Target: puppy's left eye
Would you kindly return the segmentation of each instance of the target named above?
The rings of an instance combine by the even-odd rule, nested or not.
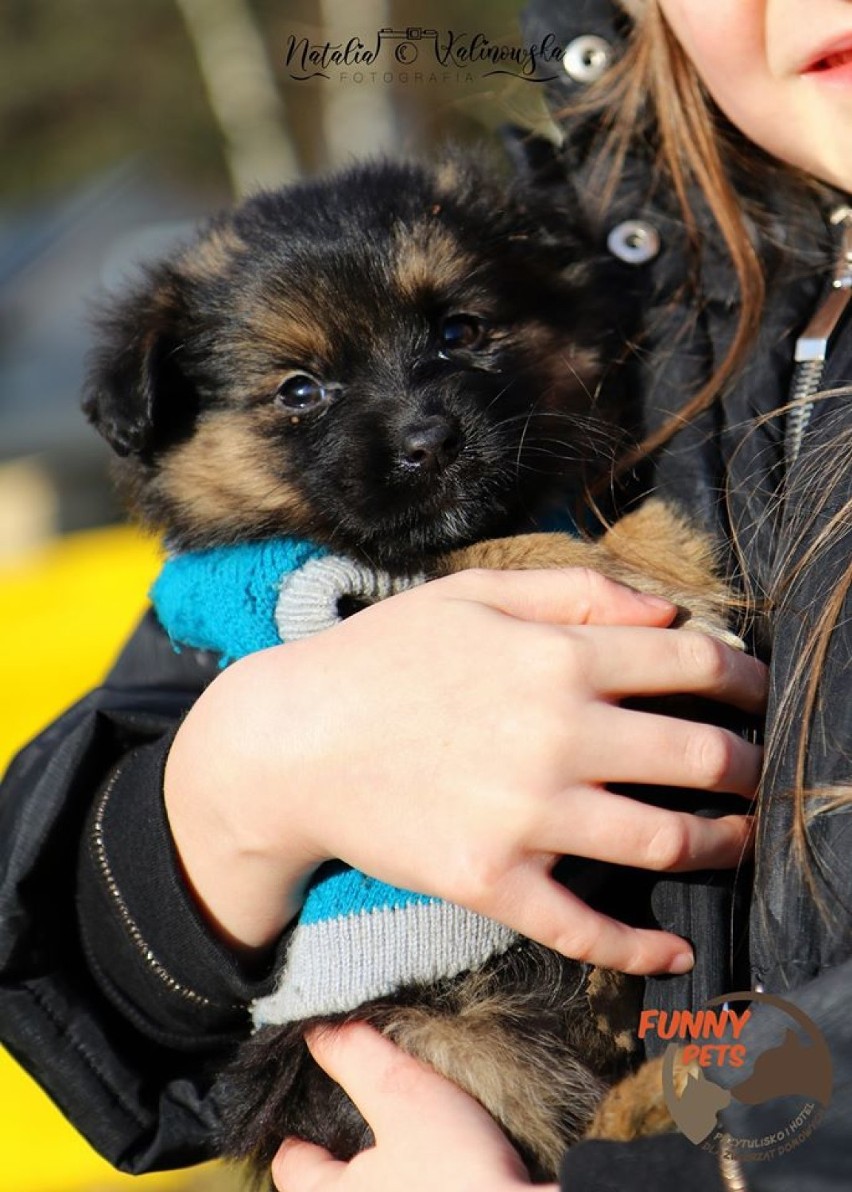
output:
[[[276,398],[279,403],[289,410],[300,412],[305,412],[325,403],[330,396],[330,389],[321,382],[307,374],[296,373],[291,375],[281,384],[276,392]]]
[[[483,344],[486,336],[486,327],[483,320],[474,315],[463,313],[447,316],[441,324],[439,331],[439,338],[443,351],[464,350],[474,350]]]

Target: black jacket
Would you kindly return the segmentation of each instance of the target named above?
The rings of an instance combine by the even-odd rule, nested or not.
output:
[[[149,614],[105,683],[42,734],[10,767],[0,799],[0,1035],[98,1150],[123,1169],[137,1173],[209,1158],[216,1113],[210,1078],[230,1044],[246,1031],[245,1000],[265,988],[263,975],[246,973],[208,933],[183,886],[162,807],[162,769],[176,724],[217,670],[211,657],[189,651],[176,656]],[[804,630],[848,564],[848,540],[810,566],[806,550],[821,526],[807,524],[813,507],[808,482],[848,417],[845,395],[815,404],[799,458],[785,468],[783,417],[760,419],[784,403],[793,375],[793,346],[830,277],[837,239],[816,196],[806,211],[778,194],[776,227],[760,244],[771,283],[766,318],[748,365],[722,403],[681,431],[635,482],[670,495],[726,543],[736,526],[752,584],[765,590],[789,541],[807,565],[759,648],[772,655],[771,721],[790,684]],[[818,829],[835,917],[824,918],[786,847],[795,767],[794,736],[776,753],[768,779],[758,849],[760,891],[748,924],[735,918],[729,880],[713,875],[659,880],[652,902],[659,924],[696,941],[699,962],[690,976],[648,981],[647,1005],[684,1009],[748,981],[794,995],[827,1033],[837,1072],[852,1090],[852,1016],[843,1012],[852,984],[850,817],[844,809],[822,818]],[[648,262],[624,266],[624,287],[641,314],[647,338],[633,377],[645,429],[652,429],[679,407],[725,350],[736,316],[736,287],[722,251],[708,235],[703,258],[701,304],[679,298],[687,251],[684,230],[664,195],[652,193],[648,162],[631,162],[627,182],[606,210],[584,188],[586,135],[583,127],[572,128],[557,163],[595,211],[602,250],[624,222],[639,219],[655,228],[662,248]],[[626,1188],[688,1174],[696,1189],[719,1187],[715,1161],[677,1135],[636,1144],[583,1143],[565,1159],[565,1188]],[[810,787],[849,782],[852,706],[846,695],[852,620],[847,609],[831,641],[806,777]],[[751,1166],[749,1188],[852,1187],[845,1137],[852,1124],[852,1094],[838,1085],[828,1116],[813,1140],[781,1161]],[[544,1],[529,12],[527,40],[553,32],[564,45],[589,32],[617,45],[623,22],[607,0]],[[828,363],[826,386],[852,383],[852,327],[841,328]],[[566,76],[550,88],[557,107],[577,86]],[[849,497],[849,471],[838,479],[834,505]],[[730,490],[729,513],[719,495]]]

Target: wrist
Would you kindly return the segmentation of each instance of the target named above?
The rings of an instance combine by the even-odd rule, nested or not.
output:
[[[203,714],[195,719],[192,711],[176,735],[165,764],[164,801],[172,837],[187,886],[213,931],[237,952],[251,954],[271,946],[298,911],[311,875],[325,858],[312,855],[301,841],[294,825],[270,823],[262,793],[262,777],[256,773],[249,758],[235,756],[223,737],[211,732]],[[216,741],[216,748],[211,750],[209,741]]]

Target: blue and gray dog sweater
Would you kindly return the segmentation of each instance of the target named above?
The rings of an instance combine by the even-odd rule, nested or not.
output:
[[[341,1013],[413,983],[432,982],[480,967],[491,957],[505,951],[518,937],[510,929],[454,904],[388,885],[340,863],[323,866],[309,890],[289,941],[273,993],[254,1002],[252,1010],[255,1027]],[[305,541],[287,538],[178,554],[167,560],[150,593],[157,613],[175,648],[186,646],[215,652],[223,666],[254,651],[303,638],[339,622],[339,600],[348,596],[369,604],[424,581],[422,576],[401,580]]]

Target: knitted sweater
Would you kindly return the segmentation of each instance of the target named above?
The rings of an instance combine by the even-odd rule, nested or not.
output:
[[[433,982],[478,967],[513,944],[515,933],[494,921],[450,903],[385,884],[336,861],[319,869],[291,935],[273,993],[253,1003],[253,1021],[257,1027],[346,1012],[414,982]],[[369,604],[422,582],[426,577],[396,578],[302,540],[280,539],[180,554],[168,559],[150,593],[155,609],[175,648],[188,646],[218,653],[221,667],[253,651],[304,638],[340,622],[339,602],[346,596]]]

